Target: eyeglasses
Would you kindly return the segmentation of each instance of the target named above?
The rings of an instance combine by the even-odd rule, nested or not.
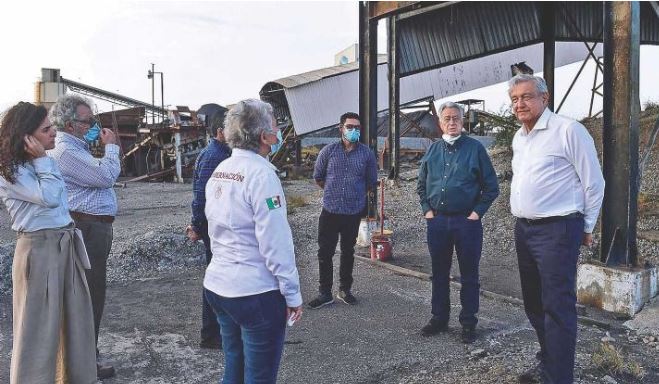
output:
[[[357,130],[361,129],[361,127],[360,125],[344,124],[343,126],[347,129],[350,130],[355,129],[359,129]]]
[[[515,97],[511,98],[511,100],[512,104],[516,104],[521,101],[525,103],[530,101],[538,97],[538,95],[532,94],[523,94],[523,95],[519,97]]]
[[[87,120],[77,119],[73,119],[73,121],[87,125],[91,126],[90,127],[96,124],[97,122],[97,120],[93,118],[91,118]]]
[[[449,116],[441,118],[443,119],[441,120],[446,123],[454,122],[458,122],[462,120],[463,119],[459,116]]]

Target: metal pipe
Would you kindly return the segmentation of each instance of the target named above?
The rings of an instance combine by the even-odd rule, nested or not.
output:
[[[397,34],[397,16],[390,16],[388,20],[388,43],[389,101],[389,159],[390,171],[388,175],[389,179],[398,179],[400,166],[399,162],[400,158],[400,117],[399,119],[400,103],[399,68]]]
[[[360,29],[359,44],[359,102],[360,108],[359,112],[363,129],[362,142],[368,145],[372,152],[377,156],[377,21],[369,19],[369,2],[361,0],[359,8]],[[368,192],[368,218],[374,218],[377,216],[377,194],[372,190]]]
[[[610,266],[638,266],[636,236],[638,194],[639,120],[640,111],[639,94],[640,22],[640,6],[638,1],[631,2],[604,2],[604,77],[603,134],[603,170],[606,182],[604,201],[602,209],[601,244],[601,260]]]
[[[155,85],[154,72],[155,64],[153,63],[151,63],[152,68],[151,71],[150,75],[152,82],[152,107],[156,108],[155,107]],[[155,112],[152,112],[152,124],[155,124]]]

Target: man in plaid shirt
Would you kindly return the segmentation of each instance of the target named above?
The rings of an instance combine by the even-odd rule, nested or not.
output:
[[[220,163],[231,156],[231,150],[225,141],[223,133],[223,115],[216,114],[211,122],[210,131],[212,138],[207,147],[203,149],[197,157],[193,179],[193,200],[191,205],[192,211],[191,223],[186,229],[187,236],[192,241],[202,240],[206,250],[206,265],[210,263],[212,256],[208,231],[208,225],[204,210],[206,201],[205,190],[209,178]],[[220,349],[222,345],[219,325],[214,313],[203,294],[202,295],[203,304],[202,311],[202,323],[200,348]]]
[[[367,190],[375,189],[377,182],[377,169],[375,156],[367,146],[359,142],[361,128],[359,114],[349,112],[341,115],[339,128],[342,138],[335,143],[327,145],[321,150],[315,163],[314,178],[319,186],[324,190],[323,205],[319,220],[318,233],[319,248],[318,252],[319,266],[319,296],[309,303],[309,307],[315,309],[332,303],[333,257],[340,235],[341,243],[340,273],[339,290],[336,297],[344,303],[354,305],[357,301],[351,292],[353,280],[352,273],[354,262],[354,249],[361,219],[365,212],[367,201]]]

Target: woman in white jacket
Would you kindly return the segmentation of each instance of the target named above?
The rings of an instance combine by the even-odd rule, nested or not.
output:
[[[265,157],[281,145],[281,135],[275,125],[271,105],[258,100],[244,100],[235,105],[226,115],[224,133],[232,152],[232,156],[219,164],[207,183],[205,212],[208,220],[208,230],[211,241],[212,259],[206,271],[204,282],[207,300],[217,315],[221,330],[225,360],[224,383],[275,383],[283,347],[287,319],[292,323],[300,318],[302,301],[291,232],[287,219],[285,198],[281,184],[275,172],[275,168]]]
[[[13,343],[10,374],[11,384],[28,383],[94,383],[96,379],[96,367],[92,307],[84,272],[89,263],[82,240],[74,229],[67,205],[65,185],[53,159],[46,156],[46,150],[53,148],[56,133],[47,116],[47,111],[44,107],[22,102],[4,112],[0,128],[0,197],[9,211],[12,229],[18,233],[12,269],[13,295]]]

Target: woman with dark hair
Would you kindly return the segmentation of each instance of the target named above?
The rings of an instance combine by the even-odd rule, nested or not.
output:
[[[56,131],[50,122],[45,107],[21,102],[4,112],[0,127],[0,197],[9,211],[12,229],[18,233],[12,269],[13,295],[13,344],[10,374],[10,383],[96,383],[96,362],[93,319],[91,301],[83,269],[90,266],[81,237],[74,228],[68,210],[65,185],[53,159],[47,157],[45,151],[54,147]]]

